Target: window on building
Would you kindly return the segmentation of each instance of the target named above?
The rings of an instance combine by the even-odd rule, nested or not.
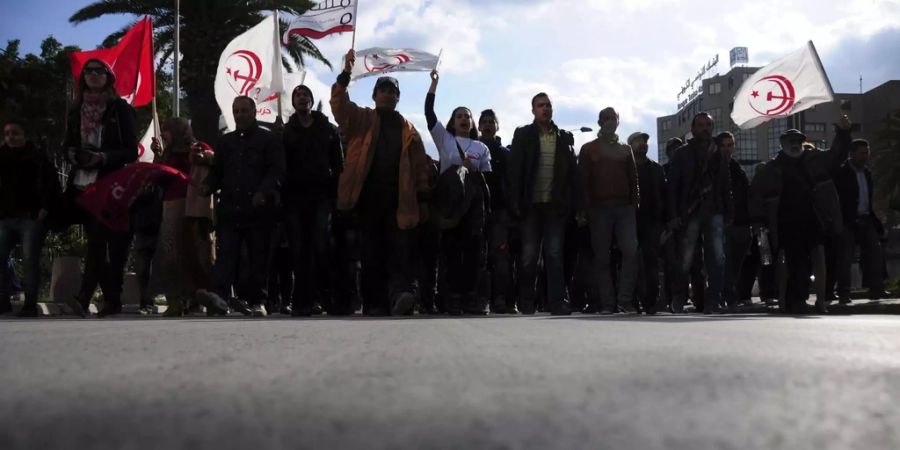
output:
[[[806,123],[804,126],[804,133],[826,132],[826,127],[825,123]]]
[[[734,80],[733,76],[729,76],[728,81],[728,87],[729,91],[733,90],[734,88]]]
[[[662,131],[667,131],[671,129],[672,127],[672,121],[667,119],[662,121]]]
[[[713,83],[709,83],[708,86],[708,95],[717,95],[721,93],[722,89],[721,83],[719,82],[715,82]]]
[[[738,160],[743,165],[750,165],[755,164],[761,161],[759,157],[757,139],[755,130],[734,130],[736,145],[734,159]]]
[[[767,136],[769,155],[773,156],[780,151],[780,137],[782,133],[788,129],[788,119],[786,118],[772,120],[769,124],[768,136]]]

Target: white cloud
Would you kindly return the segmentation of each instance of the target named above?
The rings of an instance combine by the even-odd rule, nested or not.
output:
[[[841,1],[801,0],[786,2],[781,0],[729,1],[706,4],[668,0],[586,0],[565,2],[545,0],[496,1],[462,0],[394,0],[361,4],[356,47],[383,46],[408,46],[433,51],[443,48],[442,79],[437,105],[438,113],[457,105],[466,105],[476,112],[491,107],[501,116],[501,135],[509,140],[515,127],[532,121],[529,101],[536,92],[547,91],[553,99],[557,121],[563,128],[596,127],[597,112],[604,106],[614,106],[621,114],[620,136],[636,130],[648,131],[655,141],[655,117],[675,113],[676,96],[682,83],[715,54],[720,56],[719,72],[727,71],[728,50],[736,45],[750,48],[750,65],[762,65],[813,40],[824,58],[849,38],[869,37],[900,24],[900,0],[853,0]],[[420,116],[428,77],[403,74],[401,112],[414,119]],[[337,67],[350,43],[349,35],[316,42]],[[368,104],[369,89],[364,85],[351,90],[355,100]],[[336,74],[315,69],[329,83]],[[576,133],[579,142],[592,136]],[[651,157],[656,146],[651,142]]]

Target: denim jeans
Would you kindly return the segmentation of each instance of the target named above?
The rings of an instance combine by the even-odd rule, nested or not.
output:
[[[724,217],[720,214],[708,214],[695,216],[689,220],[685,229],[681,236],[681,262],[680,273],[683,280],[687,279],[692,267],[698,240],[702,234],[703,248],[703,259],[705,263],[708,280],[708,284],[704,301],[704,310],[712,310],[721,302],[724,279],[725,264],[724,235]],[[687,283],[682,282],[675,285],[678,290],[675,297],[675,301],[679,307],[683,305],[687,297]]]
[[[491,273],[492,299],[505,301],[503,305],[496,305],[506,308],[514,297],[512,289],[513,284],[510,245],[510,234],[511,222],[507,210],[496,210],[491,213],[488,222],[488,250]]]
[[[617,304],[631,306],[637,279],[637,253],[638,247],[636,221],[636,209],[631,205],[621,207],[608,207],[592,208],[589,212],[589,220],[591,232],[591,237],[598,280],[601,309],[615,311]],[[622,265],[618,275],[618,295],[614,293],[613,282],[610,268],[610,247],[614,238],[622,255]]]
[[[244,226],[232,223],[218,223],[216,230],[217,257],[213,270],[213,288],[216,293],[226,299],[231,297],[232,288],[237,286],[242,246],[246,245],[248,258],[245,262],[250,275],[246,291],[247,301],[252,305],[263,304],[268,297],[266,280],[267,276],[267,259],[270,242],[271,224]]]
[[[533,313],[535,309],[535,291],[537,279],[537,265],[539,256],[543,255],[544,268],[547,280],[547,303],[550,310],[566,301],[563,260],[563,252],[565,229],[568,217],[548,203],[534,204],[521,223],[521,273],[519,277],[519,309],[524,313]]]
[[[292,256],[295,281],[292,298],[293,309],[311,305],[317,301],[326,308],[330,308],[330,298],[334,279],[332,255],[332,230],[331,225],[334,208],[334,199],[297,199],[288,203],[286,218],[288,237]]]
[[[24,282],[25,304],[36,305],[39,286],[41,250],[46,232],[45,227],[36,220],[28,219],[2,219],[0,223],[0,259],[5,265],[18,240],[23,244]],[[0,301],[6,302],[11,292],[5,292],[10,283],[7,278],[12,272],[4,267],[0,272]]]
[[[123,285],[124,273],[132,240],[132,232],[117,232],[110,229],[91,216],[85,219],[84,227],[87,243],[87,251],[84,264],[84,271],[78,296],[82,306],[86,309],[97,286],[100,286],[105,304],[120,304]]]

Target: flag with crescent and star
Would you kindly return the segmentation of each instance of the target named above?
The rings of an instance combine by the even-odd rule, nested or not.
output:
[[[735,97],[731,117],[735,124],[742,129],[749,129],[773,119],[786,117],[820,104],[834,101],[834,95],[832,87],[813,44],[810,40],[804,47],[760,69],[745,80]]]
[[[411,49],[369,48],[355,52],[356,59],[351,74],[351,79],[355,80],[364,77],[399,71],[431,71],[437,66],[438,56],[423,51]]]
[[[215,97],[229,130],[235,130],[235,124],[232,111],[232,102],[236,96],[248,96],[256,102],[257,110],[257,120],[270,123],[275,122],[278,112],[277,101],[284,89],[280,40],[276,30],[275,16],[269,16],[261,22],[231,41],[220,56],[214,84]]]

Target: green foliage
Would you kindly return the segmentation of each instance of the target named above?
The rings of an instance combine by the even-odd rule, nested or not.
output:
[[[875,133],[876,139],[870,144],[873,151],[873,164],[871,164],[875,186],[876,203],[894,203],[898,199],[891,197],[900,196],[900,109],[890,114],[883,122],[883,127]],[[898,211],[888,207],[888,223],[893,224],[898,223]]]

